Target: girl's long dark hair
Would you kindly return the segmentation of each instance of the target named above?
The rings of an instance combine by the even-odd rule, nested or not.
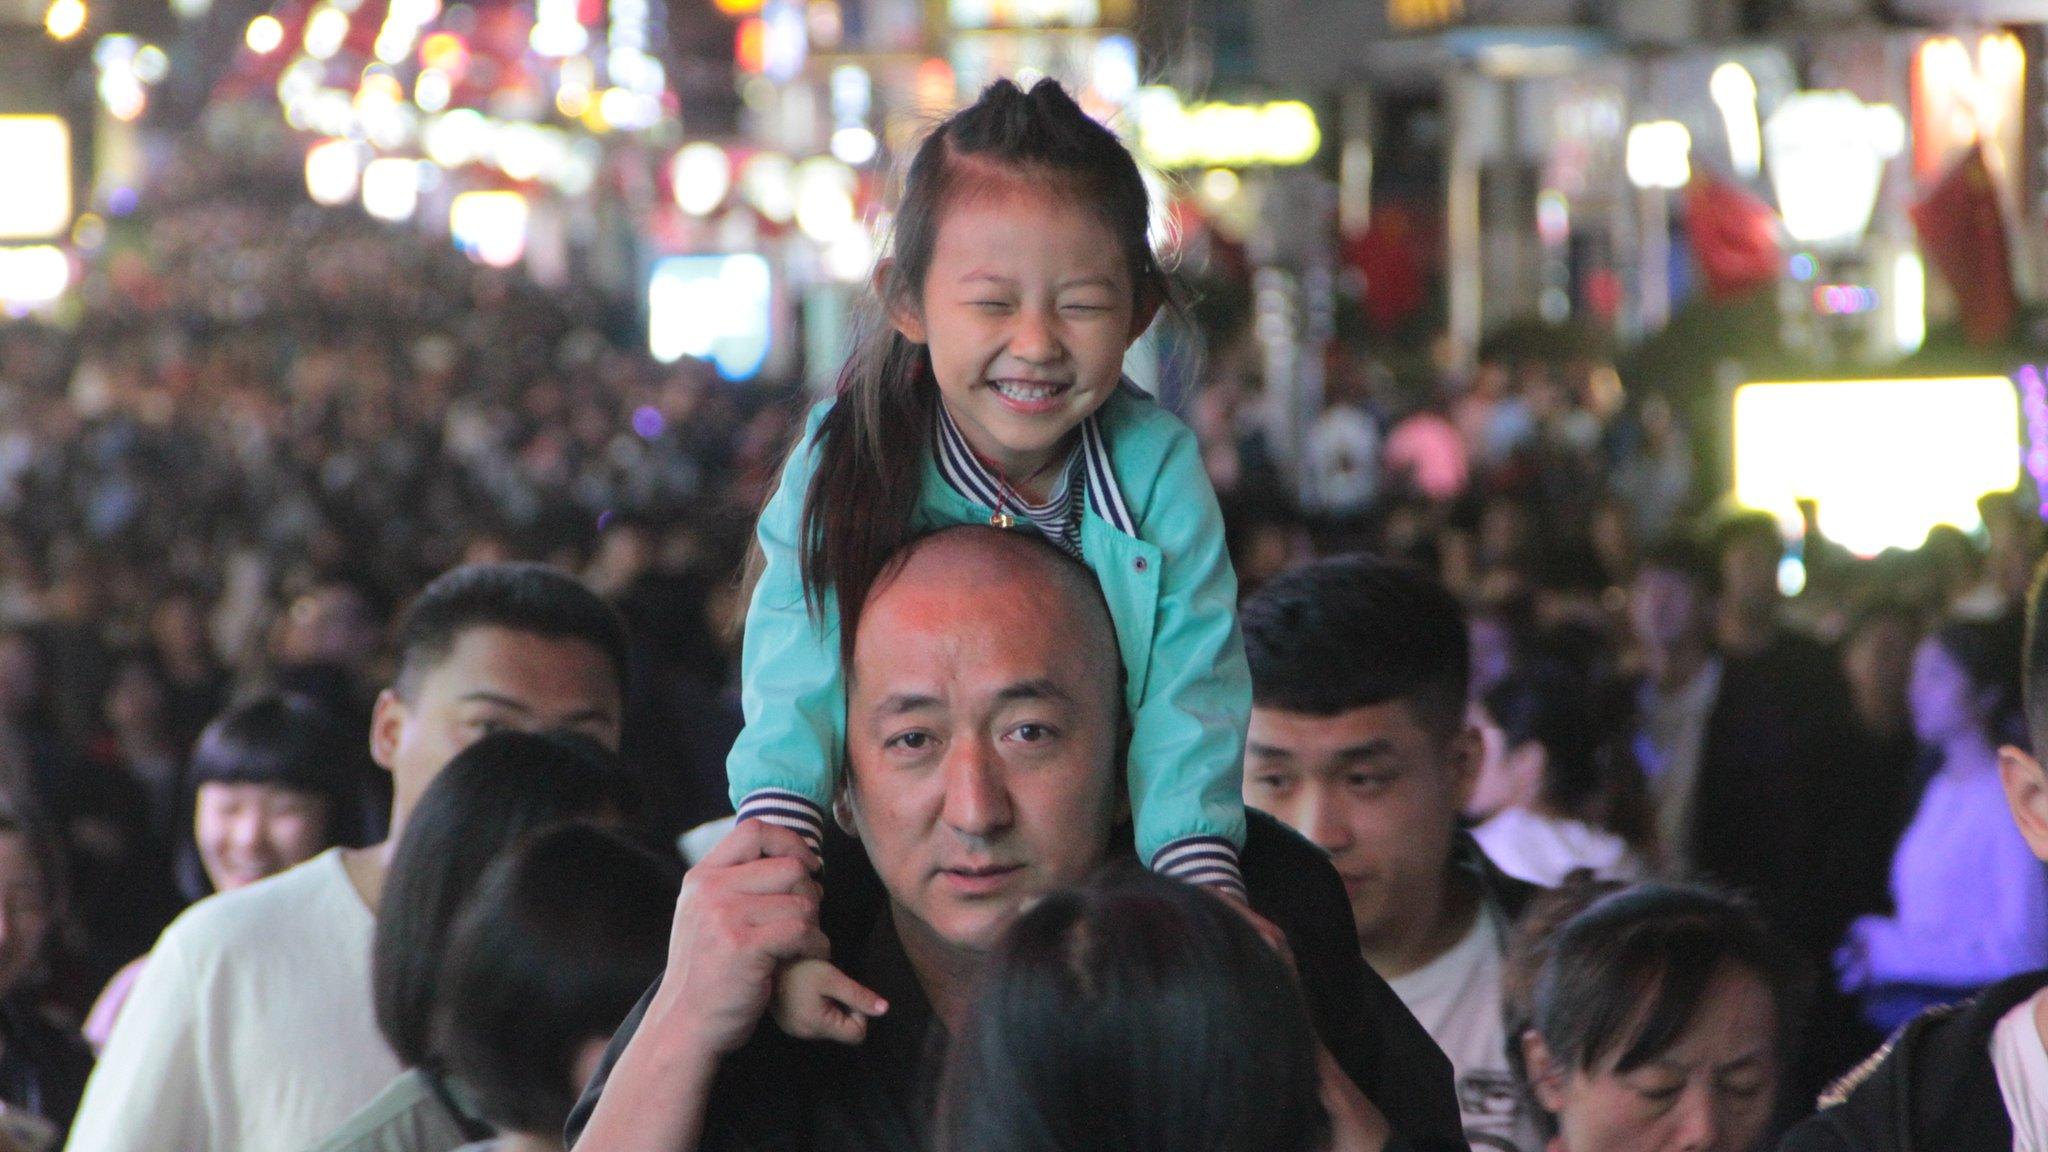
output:
[[[935,1144],[941,1152],[1310,1152],[1327,1144],[1328,1120],[1320,1104],[1314,1029],[1288,966],[1235,911],[1210,894],[1130,865],[1115,866],[1085,886],[1048,895],[1009,928],[979,983],[969,1018],[950,1047]]]
[[[942,122],[925,138],[912,159],[897,212],[890,257],[877,271],[873,307],[862,321],[856,345],[838,381],[837,401],[816,432],[817,457],[802,516],[802,573],[807,603],[819,617],[834,596],[840,613],[841,657],[849,662],[860,609],[887,560],[911,535],[937,397],[927,350],[891,327],[892,311],[919,309],[945,206],[955,196],[994,181],[1025,180],[1058,189],[1101,217],[1125,251],[1138,307],[1172,301],[1170,282],[1149,242],[1150,197],[1136,162],[1111,131],[1093,119],[1053,80],[1041,80],[1027,93],[1006,79],[987,87],[976,102]]]

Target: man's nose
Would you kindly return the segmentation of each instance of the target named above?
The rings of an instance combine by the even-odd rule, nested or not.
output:
[[[965,835],[987,836],[1007,828],[1013,819],[1012,807],[1000,764],[986,737],[957,741],[945,763],[943,818],[950,827]]]
[[[1317,846],[1334,855],[1352,846],[1349,827],[1342,818],[1340,807],[1324,790],[1311,788],[1303,802],[1300,830]]]

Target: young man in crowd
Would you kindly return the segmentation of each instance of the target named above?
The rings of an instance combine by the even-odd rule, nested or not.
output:
[[[915,542],[870,594],[861,616],[848,682],[845,777],[834,815],[845,832],[827,837],[829,904],[821,910],[815,857],[794,833],[753,820],[740,825],[691,869],[678,904],[666,974],[622,1027],[569,1129],[579,1152],[711,1152],[723,1149],[806,1147],[821,1152],[910,1152],[927,1146],[946,1039],[959,1029],[975,977],[1009,924],[1039,895],[1080,882],[1106,863],[1133,860],[1120,750],[1128,737],[1115,633],[1098,587],[1086,569],[1036,536],[963,526]],[[1407,1011],[1360,960],[1347,928],[1339,879],[1317,852],[1271,818],[1252,812],[1242,865],[1253,907],[1287,934],[1311,1018],[1332,1057],[1323,1087],[1364,1147],[1424,1147],[1462,1147],[1448,1063]],[[858,1046],[792,1039],[763,1018],[777,965],[824,949],[829,926],[833,959],[850,977],[844,1003],[868,1018],[847,1020]],[[854,917],[834,908],[871,886],[873,909]]]
[[[323,1137],[379,1092],[401,1069],[377,1031],[371,1002],[370,957],[374,920],[390,856],[419,797],[450,758],[486,733],[500,729],[570,731],[618,747],[627,637],[615,612],[573,579],[540,566],[506,564],[460,568],[434,581],[413,604],[400,627],[398,675],[376,701],[370,737],[373,759],[394,777],[390,839],[365,849],[331,851],[274,878],[201,902],[166,930],[115,1028],[87,1090],[68,1145],[75,1152],[243,1152],[304,1149]]]
[[[1482,753],[1478,733],[1466,723],[1469,640],[1459,603],[1436,580],[1412,566],[1363,555],[1323,561],[1273,579],[1243,606],[1242,619],[1254,690],[1244,783],[1246,804],[1281,818],[1328,853],[1346,887],[1360,949],[1442,1047],[1456,1069],[1464,1131],[1475,1149],[1540,1152],[1541,1138],[1506,1061],[1501,985],[1507,929],[1535,889],[1496,870],[1457,825]]]
[[[2048,1148],[2048,971],[2036,971],[1999,983],[1962,1005],[1932,1009],[1913,1020],[1876,1055],[1821,1097],[1822,1112],[1794,1128],[1782,1144],[1782,1152],[2003,1152]],[[2048,862],[2048,776],[2036,754],[2009,745],[2000,750],[1999,773],[2014,821],[2036,856]],[[2048,746],[2048,568],[2040,567],[2028,597],[2024,697],[2029,740],[2036,751]]]

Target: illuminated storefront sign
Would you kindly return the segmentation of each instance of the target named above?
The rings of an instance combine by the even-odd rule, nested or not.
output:
[[[1249,104],[1208,103],[1185,106],[1172,88],[1142,88],[1136,104],[1138,152],[1150,163],[1162,169],[1303,164],[1316,157],[1323,138],[1314,112],[1308,105],[1295,101]]]
[[[1986,493],[2011,490],[2020,480],[2020,406],[2013,380],[1991,377],[1750,384],[1737,390],[1734,401],[1735,500],[1743,506],[1771,511],[1790,533],[1800,529],[1799,500],[1815,500],[1822,533],[1858,555],[1871,556],[1889,547],[1918,548],[1929,529],[1944,523],[1972,531],[1981,524],[1976,501]]]
[[[8,177],[0,182],[0,239],[39,239],[59,235],[70,227],[72,211],[70,134],[62,118],[52,115],[0,116],[0,155],[8,158]]]
[[[1464,0],[1387,0],[1386,10],[1388,23],[1396,29],[1404,31],[1428,31],[1446,27],[1461,21],[1465,14]]]

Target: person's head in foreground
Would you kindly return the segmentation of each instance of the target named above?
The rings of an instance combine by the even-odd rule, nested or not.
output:
[[[2019,631],[2003,621],[1952,621],[1937,628],[1920,641],[1914,655],[1908,694],[1915,736],[1926,745],[1983,761],[2001,743],[2018,735],[2013,731],[2022,675]]]
[[[563,1125],[613,1032],[663,966],[668,940],[668,919],[676,898],[676,875],[666,863],[605,830],[573,822],[543,829],[492,863],[455,925],[442,967],[436,1034],[449,1070],[485,1119],[502,1134],[502,1150],[560,1149]]]
[[[570,820],[621,825],[638,809],[639,795],[630,777],[606,749],[578,735],[498,732],[475,742],[453,759],[424,794],[394,853],[373,943],[373,1001],[380,1031],[404,1065],[440,1071],[431,1040],[442,962],[452,925],[490,862],[539,829]]]
[[[1090,572],[1040,539],[982,526],[943,530],[905,548],[877,582],[863,613],[848,684],[846,747],[848,767],[835,814],[862,843],[887,890],[906,952],[922,971],[945,956],[987,952],[1030,899],[1084,879],[1106,855],[1112,830],[1127,815],[1119,753],[1124,732],[1119,656],[1107,609]]]
[[[1709,888],[1655,883],[1627,887],[1578,881],[1538,898],[1525,915],[1510,946],[1507,1005],[1510,1057],[1558,1137],[1557,1152],[1752,1152],[1766,1136],[1789,1053],[1791,1022],[1799,1018],[1797,964],[1744,903]]]
[[[1457,938],[1442,939],[1452,901],[1445,898],[1457,823],[1477,773],[1482,741],[1467,721],[1468,637],[1459,604],[1439,582],[1415,565],[1357,554],[1319,562],[1275,578],[1244,604],[1241,615],[1254,693],[1244,781],[1245,803],[1277,816],[1329,853],[1349,895],[1360,944],[1384,976],[1414,967]]]
[[[235,890],[301,863],[355,832],[357,801],[348,778],[360,752],[360,734],[351,739],[321,706],[303,697],[268,693],[227,710],[204,729],[193,750],[188,775],[193,815],[193,842],[181,846],[176,866],[180,887],[189,899]]]
[[[569,575],[537,564],[511,563],[459,567],[434,580],[410,605],[398,628],[399,667],[392,684],[378,698],[372,719],[371,752],[376,763],[393,774],[393,837],[422,793],[454,755],[484,735],[499,730],[574,732],[615,750],[620,743],[628,644],[624,622],[603,600]]]
[[[1243,919],[1215,898],[1184,884],[1131,868],[1111,868],[1085,886],[1053,892],[1011,926],[982,976],[968,1020],[951,1047],[937,1145],[941,1152],[1307,1152],[1325,1147],[1329,1130],[1319,1098],[1314,1034],[1288,966]]]

